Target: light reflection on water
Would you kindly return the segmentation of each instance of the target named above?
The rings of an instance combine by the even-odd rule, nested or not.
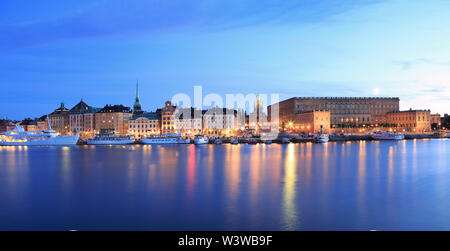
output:
[[[72,147],[0,147],[0,229],[87,229],[208,230],[383,230],[406,229],[410,230],[423,229],[450,230],[450,213],[447,209],[450,205],[449,139],[390,142],[365,142],[316,144],[262,145],[212,145],[97,147],[88,146]]]

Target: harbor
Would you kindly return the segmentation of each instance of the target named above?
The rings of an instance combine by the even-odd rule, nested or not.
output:
[[[150,145],[43,147],[10,146],[0,147],[0,204],[2,208],[0,229],[21,230],[138,230],[260,230],[450,230],[450,217],[445,209],[450,206],[447,192],[450,187],[450,139],[433,139],[426,140],[328,142],[324,144],[267,144],[179,145]]]

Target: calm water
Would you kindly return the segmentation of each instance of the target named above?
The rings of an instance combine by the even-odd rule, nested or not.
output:
[[[31,230],[35,229],[48,230],[225,230],[412,230],[420,229],[437,230],[450,230],[450,139],[391,142],[368,142],[316,144],[265,145],[143,146],[111,147],[0,147],[0,229]]]

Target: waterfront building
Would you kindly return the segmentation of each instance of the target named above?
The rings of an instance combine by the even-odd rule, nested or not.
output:
[[[70,130],[69,114],[69,110],[65,107],[63,102],[62,102],[59,108],[58,108],[52,113],[48,115],[52,129],[53,129],[58,133],[62,135],[66,135],[69,134]]]
[[[48,124],[47,115],[45,115],[37,119],[37,122],[36,120],[38,131],[44,131],[49,130]]]
[[[182,135],[191,137],[202,133],[203,126],[202,125],[202,111],[194,108],[177,108],[174,114],[174,123],[175,131],[182,134]]]
[[[219,135],[230,136],[234,134],[234,129],[239,128],[239,124],[238,113],[236,110],[232,109],[214,107],[210,109],[203,111],[203,133],[207,135],[214,136]]]
[[[135,101],[133,107],[133,115],[139,115],[144,113],[144,110],[143,112],[139,97],[139,85],[137,81],[136,86],[136,94]]]
[[[133,136],[137,139],[153,136],[158,136],[161,132],[161,119],[157,113],[144,113],[135,115],[129,120],[128,125],[128,134]]]
[[[295,97],[278,103],[279,107],[279,125],[286,124],[293,121],[298,113],[325,110],[329,110],[331,115],[330,122],[333,125],[352,125],[357,126],[361,125],[378,124],[386,123],[386,114],[389,112],[399,111],[399,98],[390,98],[356,97]],[[268,106],[268,112],[269,118],[270,120],[272,106]]]
[[[157,110],[157,113],[160,114],[161,120],[161,133],[163,134],[172,133],[176,133],[176,131],[174,121],[174,114],[177,109],[175,105],[174,107],[170,101],[166,101],[165,104],[166,105],[162,108]]]
[[[7,131],[8,121],[5,119],[1,120],[0,121],[0,132],[5,132]]]
[[[395,130],[402,130],[410,132],[427,132],[431,131],[431,115],[430,110],[415,110],[409,109],[411,110],[404,111],[390,112],[386,114],[387,119],[387,123],[391,125],[397,129]]]
[[[70,132],[73,134],[79,134],[82,139],[90,138],[90,137],[94,136],[95,132],[95,113],[101,110],[88,105],[82,100],[69,111],[69,116]]]
[[[440,114],[431,114],[430,117],[430,122],[432,125],[435,124],[438,126],[440,126],[442,123],[442,118]]]
[[[328,132],[330,131],[330,119],[331,115],[330,111],[312,111],[308,112],[301,112],[297,113],[294,120],[285,126],[285,129],[289,130],[293,130],[309,134],[309,133],[313,133],[318,132],[322,129]]]
[[[95,130],[99,133],[106,132],[118,134],[128,134],[128,121],[131,119],[132,115],[131,109],[122,105],[107,105],[98,111],[95,115],[95,125],[96,123]]]

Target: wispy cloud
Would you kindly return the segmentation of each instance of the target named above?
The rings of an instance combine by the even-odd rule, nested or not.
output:
[[[268,23],[289,23],[320,22],[330,17],[361,6],[380,2],[384,0],[300,0],[296,1],[276,0],[194,0],[190,1],[182,0],[113,0],[101,2],[94,7],[84,10],[72,15],[56,19],[23,24],[16,24],[5,26],[0,26],[0,33],[2,37],[0,41],[0,48],[19,48],[55,42],[60,40],[139,33],[153,33],[183,30],[191,30],[214,31]]]

